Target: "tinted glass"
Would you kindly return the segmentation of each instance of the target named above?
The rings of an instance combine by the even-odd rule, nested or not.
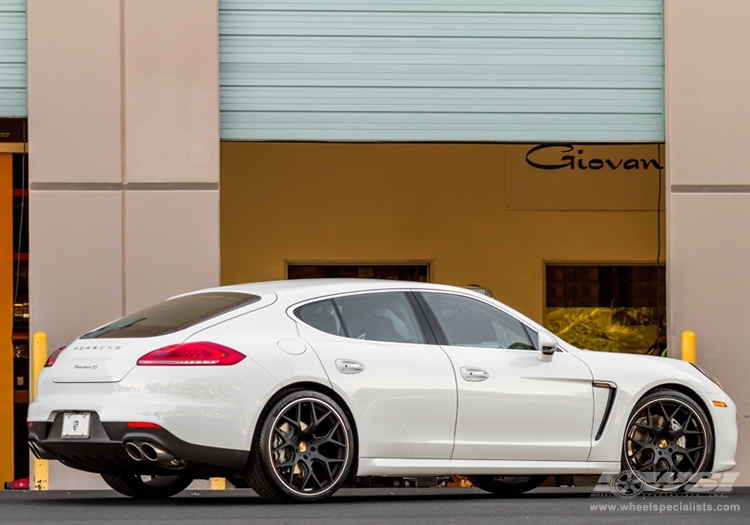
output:
[[[330,334],[344,336],[343,328],[332,301],[326,300],[305,305],[295,310],[295,314],[305,323],[317,329]]]
[[[450,345],[476,347],[522,349],[530,349],[534,348],[521,323],[512,317],[498,309],[478,300],[450,294],[436,293],[422,293],[425,299],[438,321]]]
[[[261,298],[254,295],[232,292],[214,292],[196,294],[172,299],[132,314],[83,336],[82,339],[106,338],[132,338],[153,337],[175,332],[240,307],[257,301]]]
[[[406,343],[425,343],[424,338],[416,318],[405,294],[398,292],[389,292],[385,293],[370,293],[334,299],[340,312],[348,337],[365,340]]]
[[[523,325],[526,330],[526,332],[530,339],[533,347],[534,349],[538,349],[539,348],[538,343],[539,336],[537,331],[525,324]]]

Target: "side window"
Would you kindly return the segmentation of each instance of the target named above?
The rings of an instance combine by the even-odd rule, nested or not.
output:
[[[441,327],[450,345],[455,346],[520,349],[534,349],[534,345],[527,334],[522,323],[498,309],[478,300],[456,295],[430,292],[422,294]]]
[[[342,325],[331,300],[325,300],[305,305],[295,310],[295,314],[305,323],[317,329],[330,334],[344,336],[345,334]]]
[[[530,339],[532,344],[532,346],[535,350],[539,348],[538,341],[539,336],[537,331],[525,324],[523,325],[526,330],[526,332]]]
[[[341,315],[348,337],[365,340],[406,343],[424,343],[425,339],[405,294],[398,292],[387,292],[383,293],[368,293],[338,298],[334,299]]]

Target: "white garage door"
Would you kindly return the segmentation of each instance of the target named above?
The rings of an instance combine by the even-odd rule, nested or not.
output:
[[[27,77],[26,58],[26,0],[0,0],[0,117],[27,116],[27,106],[26,81]]]
[[[664,141],[664,93],[663,0],[220,0],[220,64],[222,140],[416,141],[586,141],[599,142]]]

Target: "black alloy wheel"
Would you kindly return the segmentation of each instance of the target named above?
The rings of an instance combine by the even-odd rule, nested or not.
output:
[[[714,445],[713,433],[706,414],[698,404],[688,396],[674,390],[663,390],[648,395],[637,404],[626,427],[623,446],[623,469],[641,473],[647,487],[652,490],[662,492],[683,490],[689,485],[698,481],[703,473],[711,467]]]
[[[500,497],[512,497],[534,489],[543,483],[547,478],[547,476],[513,476],[491,475],[481,475],[477,476],[467,476],[468,480],[477,487]]]
[[[134,475],[100,474],[104,481],[114,490],[124,495],[140,499],[161,499],[173,496],[181,492],[192,483],[194,478],[178,476],[148,476]]]
[[[346,414],[333,399],[314,391],[297,391],[280,399],[267,414],[254,448],[254,459],[248,479],[251,486],[261,497],[271,502],[317,501],[332,495],[346,479],[354,460],[353,433]]]

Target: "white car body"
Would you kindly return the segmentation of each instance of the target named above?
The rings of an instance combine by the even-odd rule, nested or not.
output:
[[[504,311],[537,333],[547,332],[542,326],[493,299],[461,288],[430,284],[365,280],[311,280],[259,283],[211,289],[256,294],[260,300],[176,332],[156,337],[125,339],[77,339],[62,352],[54,366],[44,369],[38,379],[38,395],[29,408],[32,438],[43,457],[64,457],[64,440],[34,432],[44,424],[48,430],[60,413],[91,412],[103,423],[152,422],[201,452],[209,465],[211,452],[224,452],[214,473],[210,468],[200,472],[206,476],[245,468],[261,413],[273,397],[286,388],[297,384],[334,393],[349,410],[356,430],[357,476],[592,474],[620,471],[625,428],[638,400],[657,387],[677,388],[700,402],[711,422],[715,438],[712,472],[733,469],[737,440],[736,407],[719,386],[688,363],[666,358],[584,351],[559,340],[557,353],[545,357],[539,350],[483,348],[371,341],[332,335],[301,322],[293,311],[301,305],[324,298],[372,292],[438,292],[472,298]],[[211,341],[241,352],[247,358],[232,366],[137,366],[138,358],[157,348],[190,341]],[[66,465],[96,471],[91,467],[67,458]]]

